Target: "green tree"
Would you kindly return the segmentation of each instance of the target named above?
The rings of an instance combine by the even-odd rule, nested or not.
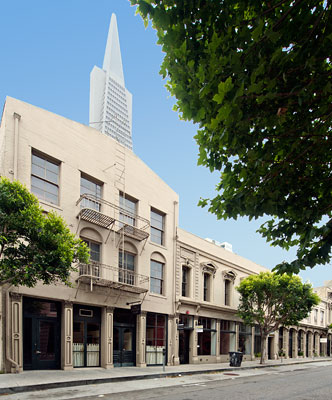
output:
[[[265,215],[267,221],[258,230],[271,244],[288,250],[290,246],[297,246],[297,258],[291,262],[278,264],[277,269],[281,272],[294,272],[330,262],[332,239],[332,175],[331,170],[332,148],[332,66],[331,61],[332,35],[332,2],[328,0],[277,0],[273,1],[215,0],[132,0],[147,23],[150,17],[165,54],[160,73],[168,79],[167,88],[178,99],[175,107],[183,118],[199,124],[196,140],[199,146],[199,163],[222,174],[215,198],[201,200],[200,205],[205,206],[220,219],[248,216],[256,219]]]
[[[266,347],[266,340],[269,334],[277,330],[281,326],[298,325],[298,322],[307,317],[314,306],[319,304],[320,300],[317,294],[313,292],[311,285],[307,283],[303,284],[299,276],[269,272],[263,272],[258,275],[252,275],[242,280],[236,289],[240,294],[240,302],[238,308],[238,314],[246,324],[259,326],[261,337],[261,355],[260,364],[264,363]]]
[[[0,178],[0,285],[11,284],[16,286],[21,285],[31,287],[35,286],[38,281],[49,284],[59,281],[69,284],[70,272],[76,269],[72,264],[78,261],[87,262],[89,257],[89,252],[86,245],[72,234],[61,217],[53,212],[44,215],[35,196],[29,192],[27,188],[17,181],[11,182],[5,178]]]

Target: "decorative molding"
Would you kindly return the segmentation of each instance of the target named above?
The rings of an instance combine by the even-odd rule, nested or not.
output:
[[[232,282],[234,282],[236,278],[237,274],[233,271],[232,270],[228,270],[226,271],[222,271],[223,278],[224,280],[228,280]]]
[[[201,268],[203,273],[210,273],[214,278],[217,270],[217,266],[214,263],[210,262],[203,262],[201,263],[200,264]]]
[[[73,302],[71,301],[65,300],[64,302],[64,306],[67,308],[72,308],[73,306]]]
[[[14,301],[22,301],[22,294],[15,292],[10,292],[10,296],[13,302]]]

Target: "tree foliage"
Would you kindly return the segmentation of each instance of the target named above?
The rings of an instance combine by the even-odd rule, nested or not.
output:
[[[266,344],[266,339],[269,333],[276,331],[281,326],[298,325],[298,322],[307,317],[314,306],[319,304],[320,300],[317,294],[313,292],[311,285],[307,283],[303,284],[301,280],[298,276],[286,274],[280,274],[268,272],[263,272],[258,275],[252,275],[241,281],[239,286],[236,288],[240,294],[240,302],[238,308],[238,314],[246,324],[259,326],[261,335],[261,362],[263,364]]]
[[[331,62],[332,34],[332,11],[331,0],[276,0],[272,1],[218,0],[132,0],[147,23],[150,17],[165,55],[161,68],[161,74],[168,79],[167,87],[177,100],[176,108],[183,118],[199,124],[196,140],[199,146],[199,163],[222,173],[215,198],[201,200],[200,205],[209,205],[209,210],[220,218],[235,218],[248,215],[250,219],[267,216],[268,221],[258,230],[273,245],[287,249],[291,246],[297,246],[297,258],[291,263],[281,263],[276,268],[281,272],[296,272],[307,267],[328,263],[331,256],[332,234],[332,190],[331,179],[332,142],[331,133],[332,111],[332,66]]]
[[[11,182],[5,178],[0,178],[0,285],[7,283],[32,287],[39,281],[48,284],[60,281],[68,284],[71,271],[75,270],[73,263],[77,261],[87,262],[89,257],[88,247],[71,233],[60,216],[52,212],[44,215],[35,196],[29,192],[27,188],[18,182]]]

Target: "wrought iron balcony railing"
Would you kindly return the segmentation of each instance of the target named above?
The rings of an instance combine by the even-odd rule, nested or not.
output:
[[[78,266],[78,271],[79,275],[77,281],[89,284],[92,286],[95,285],[113,288],[114,289],[120,289],[128,292],[137,293],[143,293],[148,291],[149,287],[149,277],[138,274],[133,271],[94,262],[87,264],[80,263]]]
[[[88,194],[82,194],[76,204],[81,207],[77,216],[78,218],[105,228],[108,229],[112,229],[119,233],[122,233],[126,236],[141,241],[147,239],[149,236],[150,221],[136,214],[134,214],[123,208],[98,197]]]

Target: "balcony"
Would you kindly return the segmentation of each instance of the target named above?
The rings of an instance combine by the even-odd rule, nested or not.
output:
[[[149,277],[135,273],[134,271],[127,270],[120,268],[98,263],[91,263],[87,264],[79,263],[78,270],[79,275],[77,279],[78,282],[83,283],[90,284],[92,290],[93,285],[117,289],[133,293],[146,293],[149,289]]]
[[[77,215],[78,220],[83,220],[107,229],[113,230],[130,238],[140,241],[146,240],[149,236],[150,223],[148,220],[130,212],[121,207],[107,201],[88,194],[82,194],[76,204],[80,209]]]

